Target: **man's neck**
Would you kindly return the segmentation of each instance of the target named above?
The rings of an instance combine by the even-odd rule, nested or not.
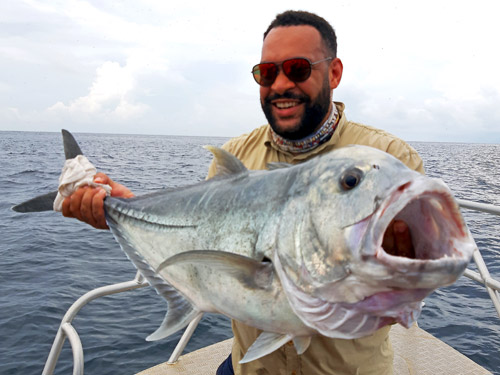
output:
[[[289,140],[277,134],[271,129],[272,141],[280,150],[294,154],[298,154],[308,152],[314,149],[323,143],[328,141],[333,134],[337,125],[339,116],[335,104],[333,103],[328,117],[317,130],[310,135],[300,140]]]

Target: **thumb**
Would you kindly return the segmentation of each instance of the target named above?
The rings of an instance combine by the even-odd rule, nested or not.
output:
[[[129,198],[134,197],[134,194],[126,187],[114,181],[107,175],[99,171],[94,178],[94,182],[102,184],[106,184],[110,186],[112,190],[110,195],[114,197]]]
[[[98,172],[94,177],[94,181],[95,183],[111,185],[113,182],[110,177],[105,174],[101,172]]]

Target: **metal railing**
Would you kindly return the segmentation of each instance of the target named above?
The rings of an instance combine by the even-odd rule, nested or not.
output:
[[[500,282],[492,278],[477,246],[473,254],[473,259],[479,271],[478,273],[467,268],[463,275],[484,285],[493,303],[499,317],[500,317],[500,297],[499,293],[500,289]],[[457,200],[460,207],[477,211],[485,212],[493,215],[500,216],[500,207],[494,205],[474,202],[458,199]]]
[[[73,375],[83,375],[84,369],[83,351],[81,341],[78,334],[72,325],[73,320],[81,309],[92,300],[104,296],[144,287],[149,285],[138,271],[133,280],[121,283],[100,287],[86,293],[73,303],[64,316],[62,320],[44,368],[41,375],[52,375],[54,371],[66,337],[70,342],[72,349],[74,362],[73,371]]]
[[[84,359],[82,345],[78,334],[72,325],[73,320],[77,314],[86,304],[95,299],[104,296],[149,286],[149,284],[138,272],[133,280],[125,282],[102,287],[93,290],[85,294],[76,301],[69,309],[63,318],[45,365],[42,375],[52,375],[54,371],[65,340],[68,338],[72,349],[74,364],[73,371],[73,375],[83,375],[84,371]],[[478,248],[473,253],[473,259],[478,269],[478,272],[468,269],[464,273],[465,276],[485,286],[500,319],[500,281],[492,278]],[[171,355],[167,363],[174,364],[178,359],[193,334],[203,315],[201,312],[188,326]],[[500,216],[500,207],[489,204],[480,203],[457,199],[457,201],[462,208],[485,212],[494,215]]]

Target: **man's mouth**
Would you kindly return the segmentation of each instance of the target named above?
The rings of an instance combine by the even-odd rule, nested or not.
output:
[[[294,107],[300,104],[299,102],[292,101],[288,101],[286,102],[278,102],[272,103],[279,109],[286,109]]]

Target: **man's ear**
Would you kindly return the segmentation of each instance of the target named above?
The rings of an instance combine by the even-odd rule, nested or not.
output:
[[[331,62],[329,66],[329,78],[330,86],[331,90],[336,89],[340,83],[342,77],[343,69],[343,65],[340,59],[336,58],[331,61]]]

